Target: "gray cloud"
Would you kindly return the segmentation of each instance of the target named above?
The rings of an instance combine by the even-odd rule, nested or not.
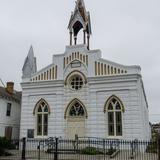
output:
[[[140,65],[142,69],[142,73],[147,95],[150,109],[150,119],[154,122],[160,121],[160,109],[158,101],[159,101],[160,89],[159,85],[160,77],[160,31],[160,0],[136,0],[132,1],[124,0],[111,0],[113,1],[105,0],[97,1],[85,0],[87,9],[91,12],[92,28],[93,32],[91,45],[93,49],[98,48],[102,49],[102,54],[104,58],[123,64],[130,65],[135,64]],[[38,67],[39,69],[51,63],[53,54],[63,53],[65,47],[69,42],[69,36],[67,27],[71,12],[74,8],[74,0],[67,1],[65,0],[60,0],[56,1],[50,0],[0,0],[0,56],[1,54],[0,63],[0,77],[5,81],[9,81],[11,80],[16,82],[16,88],[20,90],[21,74],[21,70],[26,56],[30,46],[32,43],[38,62]]]

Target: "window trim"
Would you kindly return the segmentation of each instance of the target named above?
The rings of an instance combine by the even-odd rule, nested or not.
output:
[[[48,136],[48,128],[49,120],[50,108],[48,104],[44,99],[44,102],[42,98],[36,105],[34,110],[35,120],[36,124],[35,122],[35,128],[34,137],[39,138],[47,138]],[[42,124],[41,128],[41,132],[42,133],[38,134],[38,124],[39,126],[38,122],[38,118],[39,114],[41,117],[41,126]],[[47,116],[47,133],[45,136],[44,127],[45,123],[44,122],[44,118],[46,114]],[[38,111],[41,106],[42,111],[39,111],[38,113]],[[48,110],[46,113],[45,109],[47,106]],[[45,104],[42,104],[43,103]]]
[[[37,113],[36,117],[37,119],[37,121],[36,126],[37,124],[36,136],[40,137],[43,136],[41,137],[48,136],[48,113]],[[38,121],[38,117],[40,114],[41,118],[41,134],[38,134],[38,127],[39,125]],[[45,124],[44,123],[44,118],[46,114],[47,116],[47,133],[45,136],[44,128]]]
[[[88,114],[87,110],[85,106],[79,99],[75,98],[73,100],[69,102],[65,110],[64,117],[64,119],[70,118],[74,118],[70,116],[69,117],[69,112],[72,105],[77,102],[81,104],[83,108],[85,113],[83,117],[85,117],[87,119],[88,118]],[[83,118],[81,117],[73,117],[76,118]]]
[[[122,103],[121,99],[114,95],[113,95],[109,97],[105,103],[104,108],[104,112],[105,114],[108,110],[108,107],[111,100],[114,98],[120,103],[123,114],[125,112],[125,108],[123,102]]]
[[[83,73],[78,70],[75,70],[73,71],[67,75],[66,79],[65,77],[64,85],[67,86],[68,84],[68,80],[70,80],[70,78],[74,75],[80,75],[84,81],[84,85],[87,84],[87,79],[84,73]]]
[[[51,110],[50,106],[45,99],[41,98],[36,104],[33,111],[33,114],[34,116],[37,110],[37,106],[39,106],[43,101],[48,107],[48,112],[50,115],[51,111]]]
[[[74,91],[78,91],[81,90],[84,87],[85,83],[83,77],[80,75],[79,74],[75,74],[73,75],[68,79],[68,85],[70,89]],[[74,84],[75,85],[75,88],[72,87],[73,85],[71,84],[74,78],[76,79],[76,78],[79,78],[79,81],[75,81],[75,83],[78,83],[78,85],[77,84],[78,88],[76,89],[76,85]],[[82,85],[79,84],[82,82]],[[80,80],[80,79],[82,79]],[[83,80],[81,81],[81,80]],[[81,86],[81,87],[80,86]]]
[[[71,105],[68,112],[68,117],[73,118],[81,118],[85,117],[85,112],[84,108],[81,103],[80,103],[77,101],[76,101],[72,104]],[[83,115],[76,115],[78,114],[74,115],[71,115],[71,110],[73,107],[76,112],[75,106],[76,107],[75,105],[77,104],[80,106],[77,106],[83,109]]]
[[[124,106],[122,102],[117,96],[113,95],[106,101],[104,108],[104,113],[107,113],[107,117],[106,115],[107,121],[107,134],[109,137],[110,138],[119,138],[123,137],[123,114],[125,111]],[[110,135],[109,132],[109,121],[108,117],[109,113],[108,115],[109,112],[113,112],[114,124],[114,135]],[[121,135],[118,135],[117,133],[117,129],[116,114],[117,112],[121,112],[121,133],[122,131]],[[113,99],[115,99],[119,104],[121,108],[119,109],[114,108],[117,106],[113,106],[113,109],[109,109],[109,106]]]
[[[108,121],[108,136],[111,137],[122,137],[123,135],[123,124],[122,111],[116,110],[112,110],[114,111],[108,111],[107,116],[108,118],[109,113],[113,113],[113,124],[114,128],[113,135],[110,135],[109,132],[109,125],[110,125]],[[117,130],[117,124],[116,120],[117,116],[116,118],[116,113],[117,113],[120,112],[121,114],[121,135],[118,135]]]

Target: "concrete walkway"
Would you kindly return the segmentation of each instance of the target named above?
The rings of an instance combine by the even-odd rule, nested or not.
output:
[[[58,155],[59,160],[130,160],[130,152],[129,152],[122,151],[118,153],[114,158],[110,158],[110,156],[98,155],[91,155],[73,154],[62,154]],[[157,160],[157,156],[156,154],[148,153],[137,153],[139,154],[135,155],[134,160]],[[21,152],[16,151],[12,151],[12,154],[14,154],[14,156],[2,157],[0,157],[0,160],[21,160]],[[26,160],[38,160],[38,152],[36,151],[31,151],[26,153]],[[41,152],[40,155],[40,160],[54,160],[54,154],[50,154],[43,152]]]

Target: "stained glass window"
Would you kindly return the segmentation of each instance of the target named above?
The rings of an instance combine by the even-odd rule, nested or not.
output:
[[[85,114],[84,110],[82,106],[79,102],[77,102],[73,104],[70,109],[69,116],[77,117],[82,116],[86,115]]]

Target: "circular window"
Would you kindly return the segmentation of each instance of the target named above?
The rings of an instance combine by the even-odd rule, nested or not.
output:
[[[76,90],[78,90],[82,88],[84,84],[84,82],[81,76],[79,75],[75,75],[71,77],[70,80],[70,85],[71,89]]]

